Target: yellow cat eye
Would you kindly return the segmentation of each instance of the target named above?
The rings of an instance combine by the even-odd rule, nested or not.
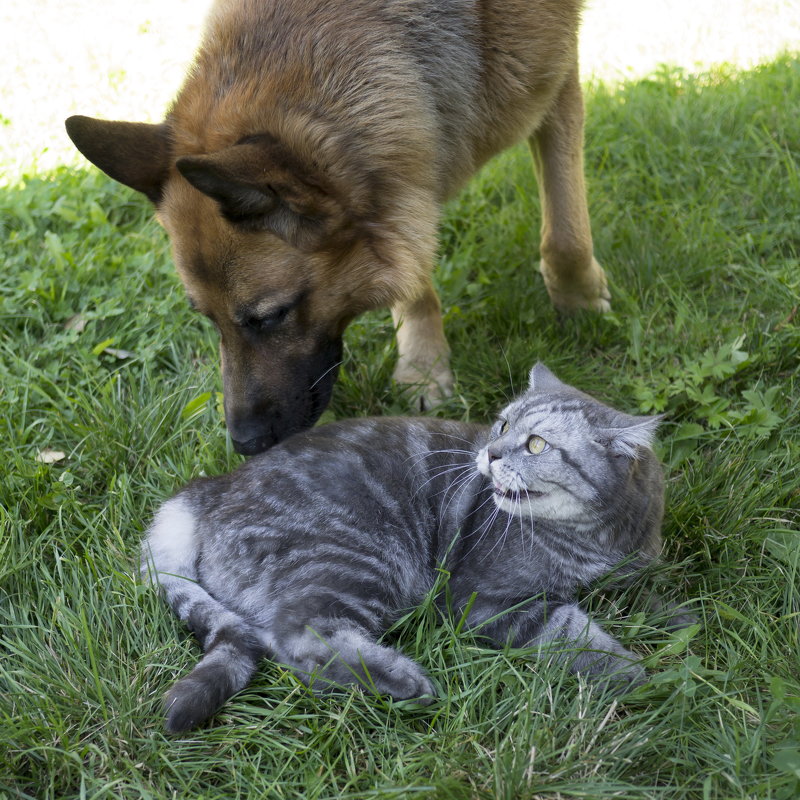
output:
[[[501,435],[505,435],[508,431],[510,427],[508,420],[504,420],[501,427],[500,432]]]
[[[532,454],[537,455],[543,452],[549,444],[544,439],[535,435],[529,438],[527,444],[528,451]]]

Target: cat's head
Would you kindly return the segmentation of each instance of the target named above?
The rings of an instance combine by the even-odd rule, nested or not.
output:
[[[538,363],[531,369],[527,391],[502,411],[492,428],[488,442],[480,451],[476,459],[478,470],[493,482],[494,499],[499,508],[515,516],[588,523],[623,490],[635,460],[643,456],[650,446],[660,418],[631,416],[613,409],[561,381],[542,364]]]

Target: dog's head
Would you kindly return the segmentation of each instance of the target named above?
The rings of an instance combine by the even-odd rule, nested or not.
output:
[[[401,294],[408,279],[396,273],[398,258],[384,259],[368,209],[379,195],[369,183],[340,179],[335,165],[321,163],[313,156],[298,157],[288,146],[269,134],[250,135],[210,152],[177,144],[169,125],[109,122],[74,116],[67,121],[68,134],[81,152],[109,176],[147,195],[156,207],[158,218],[170,235],[175,263],[192,306],[211,319],[219,333],[226,422],[237,451],[247,454],[258,453],[290,434],[313,424],[328,404],[341,357],[343,330],[354,317],[365,310],[392,303]]]

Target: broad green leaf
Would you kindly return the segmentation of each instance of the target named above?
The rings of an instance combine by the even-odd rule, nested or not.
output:
[[[98,356],[108,347],[112,345],[116,341],[115,337],[111,337],[96,345],[91,351],[93,355]]]
[[[792,565],[800,564],[800,531],[785,529],[776,529],[767,533],[765,541],[766,548],[774,557],[783,562]]]
[[[673,434],[672,439],[675,441],[682,441],[696,438],[703,434],[706,430],[702,426],[696,423],[682,423]]]
[[[188,420],[196,416],[204,411],[212,397],[212,392],[204,392],[199,395],[187,403],[181,411],[181,418],[184,420]]]
[[[800,780],[800,749],[793,747],[781,749],[776,752],[773,758],[773,763],[780,771],[791,774]]]

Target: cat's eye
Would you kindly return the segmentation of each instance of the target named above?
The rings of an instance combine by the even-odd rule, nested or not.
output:
[[[528,451],[532,454],[537,455],[545,451],[549,446],[547,442],[542,437],[534,435],[528,439],[527,446]]]
[[[504,435],[509,431],[510,427],[509,423],[507,420],[503,420],[500,430],[500,435]]]

